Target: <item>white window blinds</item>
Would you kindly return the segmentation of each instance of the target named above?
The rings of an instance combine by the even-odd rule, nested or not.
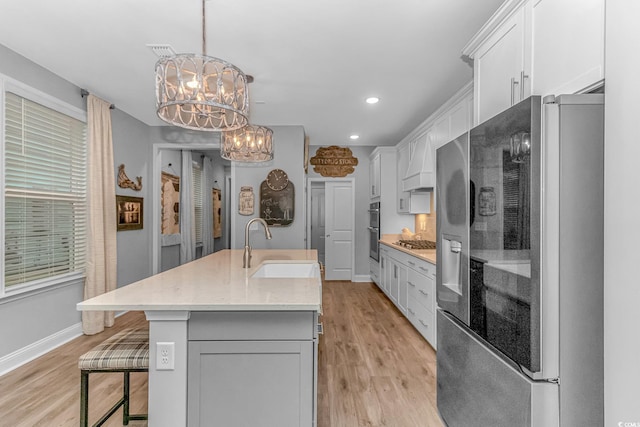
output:
[[[87,228],[86,184],[86,123],[12,93],[5,92],[5,163],[4,167],[5,187],[5,254],[4,282],[5,288],[47,279],[66,274],[83,270]]]
[[[199,164],[195,163],[194,162],[192,170],[193,192],[194,210],[195,232],[195,240],[196,244],[201,244],[203,240],[202,236],[203,206],[202,183],[202,170]]]

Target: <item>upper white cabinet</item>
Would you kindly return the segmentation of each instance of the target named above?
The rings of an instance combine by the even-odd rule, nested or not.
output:
[[[582,92],[600,84],[604,77],[604,0],[507,0],[464,48],[462,54],[473,60],[474,72],[474,125],[481,123],[514,104],[533,94],[542,95]]]
[[[533,70],[532,75],[533,93],[541,95],[572,93],[581,92],[601,82],[604,78],[604,0],[536,0],[533,6]]]
[[[370,159],[370,167],[369,171],[370,183],[370,198],[375,199],[380,198],[381,194],[381,160],[380,153],[375,153]]]
[[[398,213],[409,213],[410,203],[410,191],[404,191],[402,187],[402,181],[408,168],[411,156],[411,143],[406,143],[398,148],[397,155],[397,207]]]
[[[397,210],[397,179],[398,175],[397,168],[397,152],[395,147],[377,147],[371,154],[369,158],[370,162],[370,180],[371,200],[380,200],[380,234],[399,234],[403,228],[414,228],[414,223],[413,218],[403,214],[399,214]]]
[[[474,61],[474,124],[480,123],[513,105],[531,94],[531,8],[530,1],[519,1],[505,2],[492,18],[468,44],[462,52]]]

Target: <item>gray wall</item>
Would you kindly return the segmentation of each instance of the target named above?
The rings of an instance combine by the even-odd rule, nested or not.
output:
[[[360,146],[358,147],[350,147],[354,157],[358,158],[358,163],[353,174],[346,177],[355,179],[355,262],[354,275],[369,275],[369,236],[367,228],[369,224],[369,215],[367,211],[370,203],[369,192],[369,156],[375,147]],[[324,178],[318,173],[314,172],[312,165],[309,165],[307,178]],[[309,149],[309,158],[313,157],[320,146],[311,146]]]
[[[640,319],[638,308],[640,297],[640,281],[638,272],[640,229],[637,224],[640,213],[640,194],[637,181],[637,163],[640,156],[640,146],[638,142],[638,127],[640,88],[637,81],[640,59],[628,49],[640,45],[640,29],[636,19],[640,14],[640,2],[624,0],[607,0],[605,4],[606,26],[606,55],[605,59],[606,79],[605,123],[605,187],[604,296],[605,426],[640,426]]]
[[[112,113],[112,126],[115,176],[117,180],[118,165],[124,164],[127,176],[135,182],[137,176],[142,176],[142,189],[138,191],[120,188],[116,183],[116,194],[144,198],[143,205],[143,229],[122,231],[117,232],[118,274],[118,287],[126,285],[147,277],[152,274],[151,265],[151,254],[149,250],[151,243],[151,214],[152,210],[150,194],[151,189],[149,155],[150,151],[149,126],[116,109]]]
[[[274,133],[274,159],[266,164],[253,164],[245,166],[232,165],[232,211],[232,237],[235,230],[235,236],[232,240],[232,248],[244,248],[244,229],[248,220],[259,215],[259,204],[260,198],[259,191],[261,182],[265,180],[269,171],[276,168],[284,170],[295,187],[295,204],[294,221],[288,227],[271,227],[273,240],[266,240],[262,228],[251,231],[251,243],[253,248],[282,249],[302,249],[306,246],[304,241],[305,229],[305,201],[304,197],[305,179],[303,166],[304,148],[304,129],[300,126],[270,126]],[[238,196],[241,186],[252,186],[255,198],[255,214],[251,217],[238,215]]]

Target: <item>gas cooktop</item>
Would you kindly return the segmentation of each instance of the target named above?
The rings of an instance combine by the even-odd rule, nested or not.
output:
[[[409,240],[402,240],[402,239],[397,242],[393,243],[396,245],[409,249],[436,249],[436,243],[432,241],[415,239]]]

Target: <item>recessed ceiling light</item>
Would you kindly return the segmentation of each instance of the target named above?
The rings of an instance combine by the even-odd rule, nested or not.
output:
[[[378,103],[380,99],[377,97],[369,97],[364,101],[369,104],[374,104]]]
[[[353,140],[357,140],[359,137],[359,135],[354,134],[350,136],[350,139]]]

